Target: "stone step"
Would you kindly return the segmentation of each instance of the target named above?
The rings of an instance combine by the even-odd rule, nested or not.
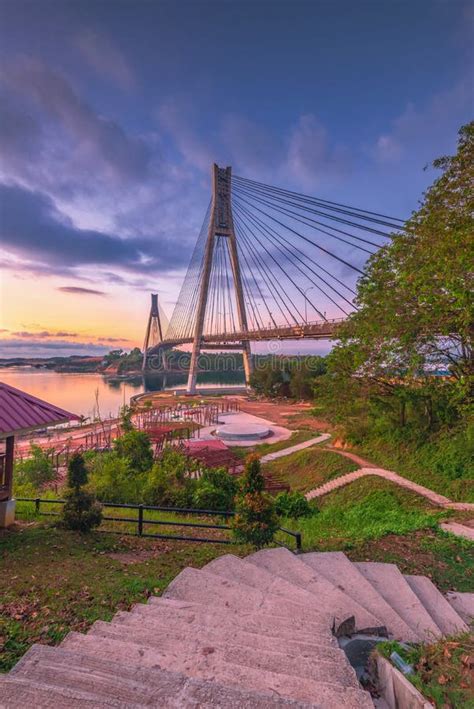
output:
[[[220,642],[214,642],[207,638],[200,638],[198,632],[186,635],[175,633],[171,629],[158,633],[134,626],[126,636],[128,642],[132,642],[140,648],[151,652],[156,651],[162,656],[180,658],[185,662],[192,658],[212,654],[214,661],[245,666],[288,675],[322,681],[330,678],[343,686],[358,687],[358,682],[354,671],[347,661],[343,652],[335,650],[336,656],[325,657],[323,653],[310,653],[295,655],[287,652],[285,647],[275,647],[266,650],[236,643],[232,637],[222,638]],[[111,624],[97,620],[88,632],[89,636],[121,640],[124,636],[123,626]]]
[[[355,562],[356,566],[365,577],[402,618],[417,635],[420,641],[431,642],[442,634],[435,622],[402,575],[396,565],[387,563],[367,562]]]
[[[314,595],[299,586],[292,584],[287,580],[270,572],[265,569],[233,555],[224,555],[215,559],[206,565],[202,570],[236,582],[242,583],[265,592],[279,596],[283,596],[292,602],[296,602],[314,608]]]
[[[416,641],[417,637],[397,612],[386,601],[343,552],[313,552],[300,555],[298,558],[326,578],[380,620],[382,625],[386,627],[390,636],[398,640],[411,641]]]
[[[124,704],[113,699],[99,698],[96,694],[89,692],[82,692],[68,687],[54,688],[41,682],[26,678],[8,675],[0,678],[0,709],[97,709],[98,706],[111,707],[118,709],[135,709],[138,705],[130,703]]]
[[[355,630],[360,632],[383,627],[382,621],[369,612],[322,575],[315,571],[289,551],[283,548],[263,550],[246,557],[247,561],[274,574],[283,577],[288,581],[305,589],[315,596],[315,607],[321,609],[331,609],[336,629],[353,616],[355,623]]]
[[[333,709],[338,706],[347,709],[372,709],[372,703],[368,694],[358,688],[341,686],[333,682],[321,682],[280,673],[267,671],[260,668],[229,663],[216,656],[210,647],[197,655],[191,652],[187,658],[181,654],[169,655],[160,652],[155,648],[142,647],[138,644],[117,639],[74,633],[69,633],[61,645],[64,649],[71,650],[97,657],[106,657],[111,660],[145,668],[168,669],[184,673],[191,677],[217,682],[250,691],[269,692],[281,697],[312,703],[316,702],[321,709]]]
[[[404,577],[413,591],[427,610],[443,634],[448,636],[468,631],[468,626],[445,598],[438,590],[431,580],[425,576],[411,575],[405,575]]]
[[[316,606],[312,610],[306,605],[298,603],[293,603],[282,597],[266,593],[241,583],[236,583],[227,579],[223,579],[205,571],[188,567],[183,570],[171,583],[163,594],[165,598],[172,598],[180,600],[188,600],[213,607],[219,607],[235,611],[257,611],[290,618],[296,618],[319,622],[328,619],[329,614],[325,607]],[[292,556],[291,552],[287,552]]]
[[[464,621],[469,625],[474,621],[474,593],[462,592],[448,592],[446,596],[450,604]]]
[[[138,604],[131,608],[130,614],[144,616],[148,619],[156,618],[160,620],[170,618],[181,619],[191,624],[196,623],[202,625],[221,628],[231,633],[236,627],[244,631],[280,639],[283,641],[295,639],[311,643],[317,637],[319,642],[324,638],[327,644],[338,645],[327,622],[322,623],[306,622],[304,618],[287,619],[286,617],[257,613],[247,614],[243,611],[239,613],[197,604],[190,605],[186,608],[176,609],[171,609],[161,606],[159,598],[151,597],[148,604]],[[120,612],[116,615],[120,617]]]
[[[234,644],[252,647],[256,649],[275,651],[276,648],[284,646],[286,652],[294,656],[307,656],[322,657],[338,659],[340,651],[335,645],[333,637],[328,637],[327,633],[315,636],[311,641],[300,641],[296,635],[293,640],[287,638],[283,641],[279,638],[266,636],[256,632],[249,632],[242,630],[235,624],[225,626],[216,620],[212,625],[204,625],[186,620],[167,617],[157,618],[149,615],[145,620],[143,614],[134,614],[126,612],[119,612],[113,619],[111,625],[120,629],[122,633],[127,632],[138,634],[140,629],[145,628],[147,632],[152,631],[157,634],[172,633],[173,637],[189,638],[198,637],[207,641],[221,643],[224,638],[231,637]]]
[[[108,705],[130,707],[158,706],[163,707],[222,707],[270,709],[281,707],[292,707],[300,709],[311,705],[282,699],[265,693],[250,692],[212,682],[190,678],[183,674],[154,668],[146,669],[115,662],[106,659],[46,646],[36,645],[21,660],[14,673],[15,678],[35,682],[54,697],[57,691],[73,690],[81,697],[94,697],[94,706]],[[43,706],[35,702],[32,706]]]

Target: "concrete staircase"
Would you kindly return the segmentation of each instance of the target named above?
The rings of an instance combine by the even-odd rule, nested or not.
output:
[[[393,564],[353,563],[341,552],[310,553],[297,556],[282,548],[260,551],[243,559],[230,555],[219,557],[201,570],[186,568],[175,578],[162,597],[151,597],[147,604],[137,604],[128,612],[118,612],[110,623],[98,620],[86,635],[71,632],[57,648],[35,644],[9,674],[0,679],[0,708],[113,707],[190,707],[203,709],[213,707],[265,709],[276,707],[302,707],[358,709],[374,707],[369,694],[363,690],[336,637],[355,633],[374,634],[411,642],[429,641],[442,635],[466,631],[472,605],[471,594],[456,594],[451,604],[425,576],[403,576]]]

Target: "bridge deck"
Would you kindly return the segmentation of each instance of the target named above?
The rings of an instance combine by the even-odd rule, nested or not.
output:
[[[209,335],[204,335],[202,339],[202,348],[205,349],[207,344],[214,348],[217,345],[230,345],[244,341],[290,340],[306,338],[307,339],[328,339],[334,337],[338,328],[345,319],[337,319],[284,327],[268,328],[256,330],[242,331],[231,333],[220,333]],[[191,344],[194,338],[190,337],[178,339],[166,338],[160,343],[148,351],[152,354],[164,347],[172,347],[184,344]]]

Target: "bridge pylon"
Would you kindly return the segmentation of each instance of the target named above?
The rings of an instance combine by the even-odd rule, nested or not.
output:
[[[212,170],[212,196],[211,211],[204,255],[202,278],[200,288],[187,388],[187,394],[196,394],[196,386],[198,362],[199,355],[203,346],[203,332],[215,246],[217,238],[225,237],[228,241],[229,252],[234,286],[236,307],[240,330],[244,335],[248,331],[248,327],[241,273],[232,212],[231,191],[231,167],[221,168],[214,164]],[[252,366],[250,344],[249,340],[243,337],[241,343],[246,384],[249,385]]]
[[[142,369],[144,372],[147,368],[148,349],[159,344],[163,341],[163,333],[159,309],[158,302],[158,294],[151,294],[151,306],[149,315],[147,325],[144,343]],[[166,363],[165,354],[163,351],[163,357],[164,369],[166,369]]]

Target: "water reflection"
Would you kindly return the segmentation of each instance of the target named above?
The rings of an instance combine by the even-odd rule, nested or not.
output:
[[[65,373],[27,367],[0,368],[0,380],[15,387],[79,415],[95,417],[99,411],[102,418],[117,415],[124,404],[128,404],[132,396],[148,391],[160,391],[164,389],[180,389],[186,386],[187,373],[156,373],[143,376],[139,374],[130,376],[125,379],[120,377],[107,377],[97,373]],[[197,385],[204,386],[230,386],[243,384],[243,372],[200,372]]]

